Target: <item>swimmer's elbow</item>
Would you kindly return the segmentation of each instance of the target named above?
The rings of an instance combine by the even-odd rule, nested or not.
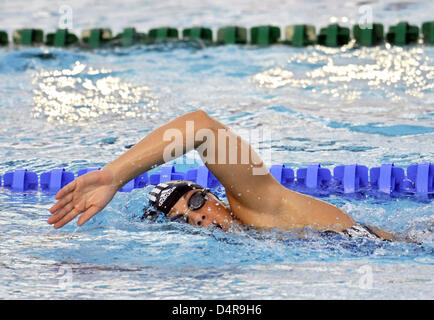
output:
[[[201,110],[198,110],[191,112],[191,114],[199,117],[207,117],[208,115],[204,110],[200,109]]]
[[[216,126],[217,121],[209,115],[209,114],[202,110],[199,110],[191,112],[191,116],[195,122],[197,121],[200,125],[197,127],[212,129]]]
[[[189,114],[192,119],[196,121],[207,121],[210,117],[205,111],[201,110],[195,110],[197,111],[193,111]]]

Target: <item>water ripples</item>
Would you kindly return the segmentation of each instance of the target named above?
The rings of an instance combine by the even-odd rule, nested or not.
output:
[[[423,48],[419,47],[401,48],[387,45],[383,47],[350,49],[344,47],[340,49],[327,49],[319,47],[294,54],[288,60],[287,67],[273,67],[255,75],[254,79],[259,85],[271,88],[277,88],[286,86],[307,89],[332,98],[344,99],[348,101],[360,100],[363,96],[378,96],[395,101],[403,100],[407,95],[422,99],[425,92],[434,90],[434,66]],[[390,90],[391,87],[399,90]]]
[[[334,166],[342,162],[357,162],[371,167],[387,161],[401,166],[432,159],[433,111],[433,51],[430,47],[337,49],[312,47],[301,50],[284,46],[262,48],[235,46],[201,48],[186,46],[180,47],[135,48],[114,51],[78,52],[73,50],[31,49],[15,52],[0,51],[0,92],[6,97],[0,107],[0,117],[4,125],[0,130],[0,174],[23,166],[38,173],[60,166],[76,173],[80,168],[103,165],[141,139],[147,132],[182,113],[201,108],[235,129],[269,130],[271,139],[260,143],[260,149],[272,150],[272,163],[286,163],[295,169],[312,162],[320,162],[323,167]],[[229,234],[160,220],[155,223],[142,222],[140,218],[146,199],[144,190],[118,194],[104,211],[79,230],[73,222],[61,230],[52,230],[46,223],[53,196],[34,192],[18,195],[0,188],[0,243],[1,287],[14,289],[0,295],[10,297],[125,298],[134,297],[165,298],[262,298],[266,297],[285,298],[298,297],[294,289],[308,297],[363,297],[368,293],[357,290],[357,268],[367,265],[382,273],[376,280],[376,286],[383,288],[368,297],[380,297],[394,289],[389,278],[407,279],[412,293],[426,295],[432,275],[427,267],[433,265],[432,204],[391,197],[384,199],[344,196],[323,198],[346,210],[358,221],[404,233],[422,244],[384,243],[318,237],[314,232],[309,239],[297,239],[294,234],[275,231],[242,230]],[[59,287],[62,266],[72,268],[73,287],[65,289]]]
[[[147,86],[139,86],[125,82],[109,70],[102,69],[98,70],[76,61],[72,69],[67,69],[51,71],[42,71],[35,75],[33,83],[36,87],[33,99],[35,104],[32,113],[35,118],[44,117],[47,121],[70,122],[81,122],[102,117],[106,115],[115,116],[121,119],[142,117],[147,113],[158,112],[157,100],[151,93]]]

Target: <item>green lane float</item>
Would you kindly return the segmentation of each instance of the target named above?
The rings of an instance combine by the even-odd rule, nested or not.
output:
[[[429,44],[433,45],[434,43],[434,21],[429,21],[431,22],[426,22],[422,24],[422,29],[423,39],[425,44]]]
[[[0,30],[0,46],[3,46],[8,45],[9,41],[8,39],[8,35],[7,32]]]
[[[320,29],[320,32],[317,38],[317,43],[329,47],[338,47],[347,44],[350,40],[350,32],[349,28],[339,26],[338,24],[331,24],[326,27]]]
[[[387,41],[392,44],[400,46],[408,45],[414,43],[416,43],[419,37],[419,29],[416,25],[411,25],[407,22],[401,22],[396,25],[390,27],[388,32],[386,36]]]
[[[311,25],[290,25],[285,28],[285,34],[286,40],[283,41],[284,44],[288,44],[297,47],[303,47],[309,45],[315,44],[316,40],[316,36],[315,27]]]
[[[146,43],[147,37],[146,33],[142,33],[135,31],[137,30],[133,27],[128,27],[130,28],[124,28],[122,32],[116,36],[113,40],[113,45],[119,45],[123,47],[128,47],[137,44]]]
[[[384,28],[382,24],[374,23],[368,26],[358,25],[354,25],[353,30],[353,35],[356,42],[358,44],[361,46],[374,46],[379,44],[384,41]]]
[[[278,43],[280,36],[280,28],[275,26],[255,26],[257,27],[252,27],[250,31],[251,37],[251,44],[258,45],[269,45],[273,44]]]
[[[110,29],[107,29],[96,28],[92,29],[88,29],[83,31],[82,34],[82,40],[84,44],[89,46],[91,48],[98,48],[108,43],[112,40],[112,33]]]
[[[284,30],[284,39],[280,40],[281,32],[280,27],[269,25],[255,26],[249,29],[235,25],[218,28],[215,43],[213,39],[213,29],[200,26],[182,29],[181,40],[201,40],[207,44],[245,44],[249,43],[253,45],[266,46],[280,43],[297,47],[303,47],[315,44],[330,47],[339,47],[350,43],[350,28],[344,27],[337,24],[332,24],[320,29],[317,35],[315,26],[305,24],[287,25]],[[47,34],[44,42],[44,32],[40,29],[18,29],[13,32],[12,41],[15,45],[31,46],[43,44],[56,47],[81,46],[94,49],[107,46],[114,47],[127,47],[139,44],[150,44],[162,42],[180,40],[178,29],[171,27],[152,28],[147,34],[139,32],[133,27],[128,27],[114,37],[110,29],[95,28],[83,30],[81,39],[66,29],[60,29]],[[380,45],[385,42],[401,46],[422,43],[429,45],[434,45],[434,21],[424,22],[421,27],[421,39],[419,33],[419,27],[404,21],[390,27],[386,34],[383,25],[379,23],[367,25],[353,25],[352,34],[356,46],[365,46],[369,47]],[[8,32],[0,30],[0,46],[9,46]],[[250,33],[250,38],[248,41],[248,33]]]
[[[229,27],[225,27],[218,29],[217,36],[217,43],[220,44],[246,44],[247,42],[247,29],[243,27],[233,26],[227,26]]]
[[[195,27],[191,28],[187,28],[182,31],[183,39],[188,40],[203,40],[207,41],[212,42],[213,38],[212,37],[212,30],[208,28],[200,27]]]
[[[77,44],[79,41],[78,37],[75,34],[71,33],[66,29],[59,29],[54,33],[48,33],[46,36],[46,45],[50,46],[61,47],[65,47],[70,45]]]
[[[43,43],[43,31],[40,29],[20,29],[13,32],[13,42],[18,45],[24,45],[29,46]]]
[[[168,27],[164,27],[162,28],[158,28],[150,29],[148,33],[149,39],[153,42],[158,41],[177,40],[178,38],[178,30],[174,28]]]

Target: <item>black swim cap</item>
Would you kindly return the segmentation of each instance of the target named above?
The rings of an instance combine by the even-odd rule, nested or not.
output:
[[[175,204],[183,195],[189,191],[199,189],[205,189],[200,185],[189,181],[179,180],[173,180],[175,181],[170,181],[159,184],[153,188],[149,194],[149,202],[156,210],[161,211],[166,215],[167,215]]]

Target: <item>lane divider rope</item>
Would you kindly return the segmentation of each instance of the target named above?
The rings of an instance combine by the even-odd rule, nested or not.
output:
[[[434,194],[434,164],[429,162],[410,165],[406,168],[398,167],[391,163],[382,164],[378,167],[367,168],[367,166],[356,164],[340,165],[333,167],[333,173],[319,164],[312,164],[304,168],[293,169],[282,164],[272,165],[269,169],[274,178],[285,187],[302,193],[326,195],[333,194],[378,193],[390,195],[413,195],[419,198],[430,199]],[[37,174],[26,169],[19,169],[5,173],[2,180],[0,175],[0,186],[18,193],[32,190],[50,193],[55,193],[76,178],[74,173],[62,168],[57,168],[42,173],[38,178]],[[223,187],[216,177],[204,165],[182,172],[176,171],[175,165],[162,165],[159,172],[150,173],[146,172],[125,184],[119,191],[124,192],[130,192],[134,189],[172,180],[188,180],[199,184],[207,188],[215,189]],[[102,169],[98,167],[81,168],[77,173],[77,177],[92,171]]]
[[[349,44],[352,38],[357,46],[376,46],[385,42],[395,45],[402,46],[420,43],[434,45],[434,21],[423,22],[420,29],[417,25],[412,25],[405,21],[403,21],[389,27],[385,34],[383,23],[374,23],[367,25],[353,25],[351,38],[351,29],[334,23],[320,29],[317,35],[315,26],[304,24],[290,25],[285,27],[284,32],[278,26],[268,25],[255,26],[249,29],[239,26],[230,26],[219,28],[217,32],[217,39],[213,41],[213,32],[211,28],[200,26],[183,29],[181,34],[177,28],[170,27],[152,28],[147,33],[139,32],[133,27],[126,28],[119,34],[113,35],[110,28],[100,28],[86,29],[82,31],[81,39],[67,29],[60,29],[46,35],[45,40],[43,29],[19,29],[14,31],[12,36],[13,44],[20,46],[33,46],[42,45],[58,47],[79,46],[92,49],[110,46],[126,47],[139,44],[153,44],[162,42],[183,40],[187,41],[198,40],[206,44],[249,44],[263,46],[271,45],[279,43],[297,47],[304,47],[310,45],[317,44],[329,47],[338,47]],[[0,30],[0,47],[9,45],[8,32]],[[280,39],[283,34],[285,39]]]

